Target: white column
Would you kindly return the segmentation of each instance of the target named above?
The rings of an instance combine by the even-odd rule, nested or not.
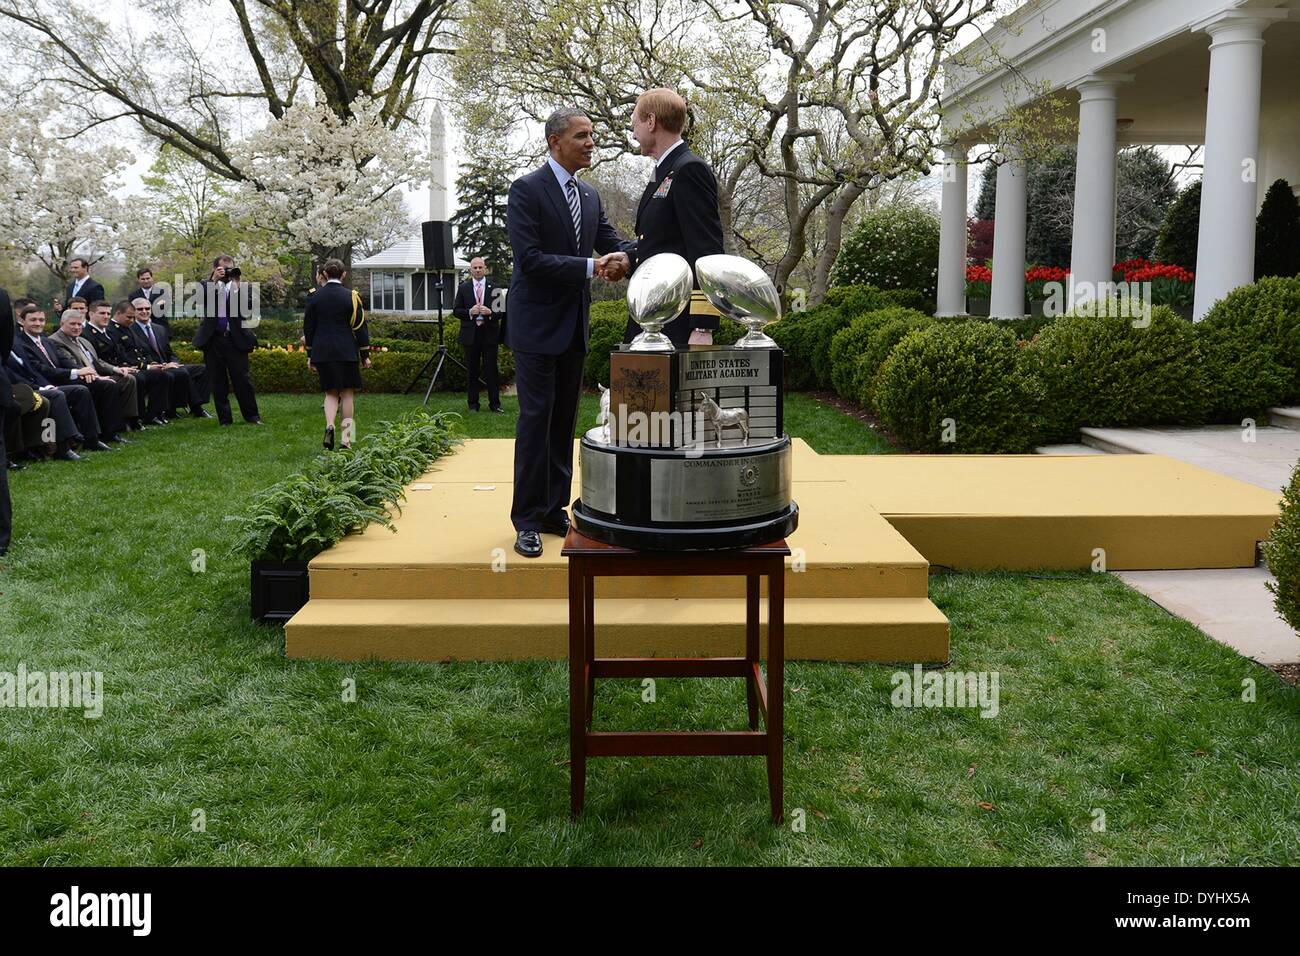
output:
[[[1111,282],[1115,243],[1116,177],[1117,162],[1116,151],[1117,96],[1120,85],[1131,80],[1132,75],[1094,74],[1071,85],[1080,95],[1071,261],[1070,307],[1097,297],[1099,284]]]
[[[1027,208],[1027,186],[1025,165],[1019,153],[1008,149],[1004,151],[1004,160],[998,168],[996,180],[994,237],[990,313],[994,318],[1016,318],[1025,315],[1025,287]]]
[[[964,144],[954,144],[946,148],[942,170],[941,223],[937,285],[937,316],[963,315],[966,311],[965,286],[968,240],[967,215],[968,187],[968,147]]]
[[[1192,30],[1210,33],[1210,62],[1205,134],[1204,170],[1199,225],[1194,317],[1200,320],[1213,304],[1233,289],[1253,281],[1259,143],[1262,33],[1274,20],[1285,18],[1286,10],[1245,8],[1227,10],[1193,25]]]

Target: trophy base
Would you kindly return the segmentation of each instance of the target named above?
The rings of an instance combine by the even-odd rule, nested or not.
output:
[[[665,333],[657,331],[643,331],[635,336],[626,347],[626,351],[639,352],[675,352],[675,347],[671,340]]]
[[[765,519],[735,526],[690,528],[629,525],[584,509],[582,501],[578,499],[572,505],[573,522],[578,531],[590,539],[638,551],[710,551],[733,550],[762,545],[788,537],[798,527],[798,504],[792,501],[784,513]]]
[[[770,542],[788,536],[798,525],[798,506],[791,498],[791,442],[786,436],[749,446],[675,448],[611,445],[599,440],[599,429],[592,429],[580,440],[581,496],[573,505],[573,521],[577,531],[597,541],[637,550],[672,551],[732,550]]]

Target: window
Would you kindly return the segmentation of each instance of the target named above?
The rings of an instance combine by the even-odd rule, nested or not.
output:
[[[372,311],[405,311],[405,273],[373,272],[371,276],[371,286],[370,303]]]

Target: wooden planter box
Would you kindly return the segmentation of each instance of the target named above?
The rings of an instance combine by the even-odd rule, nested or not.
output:
[[[253,561],[251,565],[251,615],[254,620],[264,623],[285,623],[306,604],[309,598],[308,562],[296,562]]]

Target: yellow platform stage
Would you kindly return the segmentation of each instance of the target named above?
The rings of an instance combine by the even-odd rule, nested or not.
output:
[[[948,659],[948,622],[926,596],[930,562],[956,568],[1088,568],[1102,549],[1106,569],[1246,566],[1278,514],[1276,494],[1159,456],[823,456],[795,440],[794,495],[802,510],[787,571],[787,654],[802,659],[942,662]],[[471,440],[410,487],[394,533],[376,526],[349,538],[310,562],[310,603],[286,625],[286,653],[300,658],[439,660],[562,657],[567,653],[566,562],[559,557],[560,538],[544,535],[545,556],[530,561],[515,554],[508,515],[512,488],[513,440]],[[612,656],[738,653],[743,644],[743,583],[737,578],[602,578],[596,606],[600,652]]]

